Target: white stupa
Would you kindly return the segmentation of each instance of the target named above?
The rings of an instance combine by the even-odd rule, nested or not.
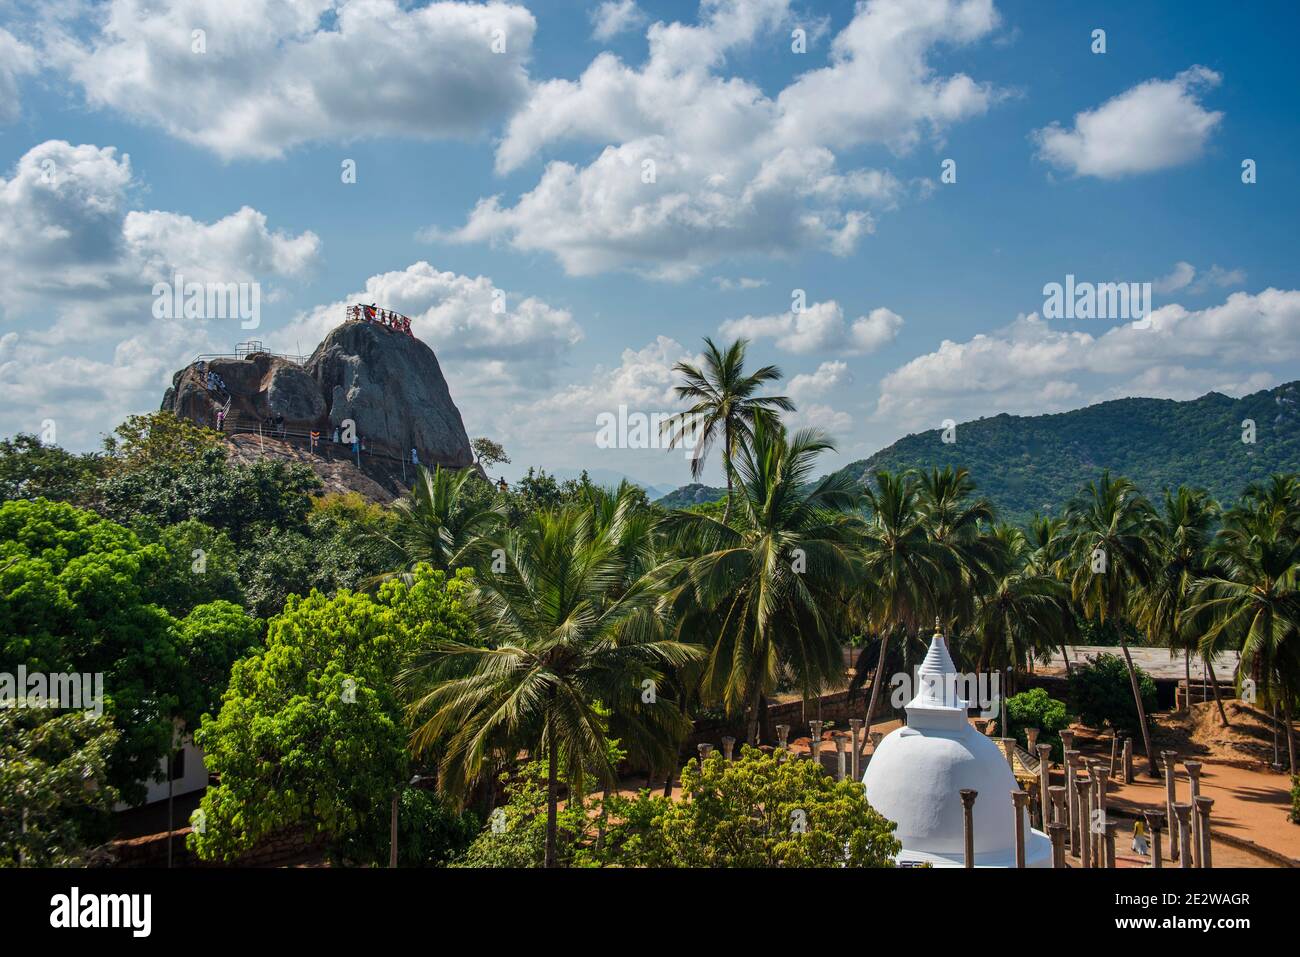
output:
[[[907,724],[884,737],[872,755],[863,778],[868,803],[897,826],[895,834],[903,846],[895,861],[904,866],[964,867],[964,824],[960,789],[970,788],[979,792],[972,811],[976,867],[1015,867],[1015,812],[1011,794],[1018,786],[1002,749],[968,722],[968,702],[959,697],[957,673],[943,638],[937,629],[918,673],[919,692],[906,707]],[[1043,832],[1031,829],[1026,821],[1026,867],[1051,867],[1051,842]]]

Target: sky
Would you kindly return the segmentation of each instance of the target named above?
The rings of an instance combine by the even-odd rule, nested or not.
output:
[[[1002,412],[1039,415],[1130,395],[1191,399],[1212,390],[1240,396],[1300,377],[1299,128],[1295,4],[1085,3],[995,0],[747,0],[478,3],[377,0],[0,0],[0,435],[31,431],[72,449],[91,449],[128,414],[155,410],[173,372],[201,353],[227,353],[251,337],[285,353],[308,353],[356,300],[400,310],[437,355],[470,436],[489,435],[507,448],[511,480],[533,465],[566,474],[585,467],[669,488],[691,480],[682,449],[604,446],[597,426],[612,417],[677,411],[675,363],[699,361],[704,340],[750,339],[748,365],[777,364],[785,378],[772,389],[797,403],[790,425],[823,428],[837,441],[827,470],[868,455],[907,434]],[[1150,283],[1151,309],[1140,315],[1051,314],[1047,287],[1077,283]],[[177,279],[256,292],[257,320],[166,314],[160,287]]]

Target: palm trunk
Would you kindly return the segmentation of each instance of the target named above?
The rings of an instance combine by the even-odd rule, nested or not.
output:
[[[1191,687],[1190,674],[1190,648],[1185,649],[1185,696],[1184,703],[1189,714],[1191,713],[1190,691]]]
[[[1151,775],[1157,778],[1161,777],[1161,772],[1156,760],[1151,740],[1149,726],[1140,690],[1137,674],[1126,642],[1121,641],[1120,646],[1123,651],[1130,679],[1131,687],[1138,713],[1140,725],[1150,769]]]
[[[1216,674],[1209,656],[1205,660],[1214,694],[1221,721],[1223,727],[1229,727],[1230,723],[1226,714],[1220,692]]]
[[[1283,707],[1290,769],[1290,773],[1293,778],[1297,773],[1296,753],[1291,706],[1291,694],[1289,689],[1283,686]]]
[[[761,710],[763,702],[762,688],[761,684],[756,684],[752,699],[748,727],[748,743],[754,747],[758,747],[760,743],[762,718]]]
[[[724,445],[722,459],[727,482],[727,492],[722,521],[724,525],[728,524],[731,507],[731,500],[733,485],[730,464],[731,442],[731,434],[729,426],[724,424]]]
[[[679,752],[675,752],[668,766],[663,793],[664,798],[671,798],[673,782],[680,760]]]
[[[557,820],[558,798],[558,745],[552,736],[549,748],[547,785],[548,791],[547,824],[544,867],[553,868],[557,866],[557,835],[558,827]]]
[[[881,644],[876,668],[872,680],[872,691],[866,714],[866,734],[869,735],[878,700],[887,655],[888,637],[888,631],[881,631]]]

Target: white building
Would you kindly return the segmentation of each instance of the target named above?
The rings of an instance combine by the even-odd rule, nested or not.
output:
[[[1011,795],[1018,787],[1004,753],[995,742],[975,729],[968,720],[968,703],[958,696],[958,676],[942,635],[935,633],[918,674],[920,690],[906,707],[907,723],[884,738],[871,756],[863,779],[869,803],[897,826],[895,834],[904,847],[895,859],[901,865],[929,865],[937,867],[961,867],[965,865],[963,809],[959,791],[969,788],[979,792],[972,811],[976,867],[1015,867],[1015,811]],[[1051,867],[1051,842],[1043,832],[1031,829],[1026,819],[1026,867]]]

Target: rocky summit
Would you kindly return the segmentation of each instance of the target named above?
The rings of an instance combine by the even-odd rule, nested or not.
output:
[[[348,422],[353,423],[361,448],[360,469],[392,492],[409,476],[413,448],[420,464],[462,468],[473,464],[468,437],[433,350],[421,340],[374,322],[351,320],[333,329],[307,359],[286,357],[246,346],[235,356],[202,357],[176,373],[160,407],[227,434],[246,456],[254,451],[249,441],[234,442],[236,436],[256,436],[302,447],[304,453],[323,462],[358,458],[348,443],[332,441],[337,433],[342,439]],[[318,432],[314,446],[310,435]]]

